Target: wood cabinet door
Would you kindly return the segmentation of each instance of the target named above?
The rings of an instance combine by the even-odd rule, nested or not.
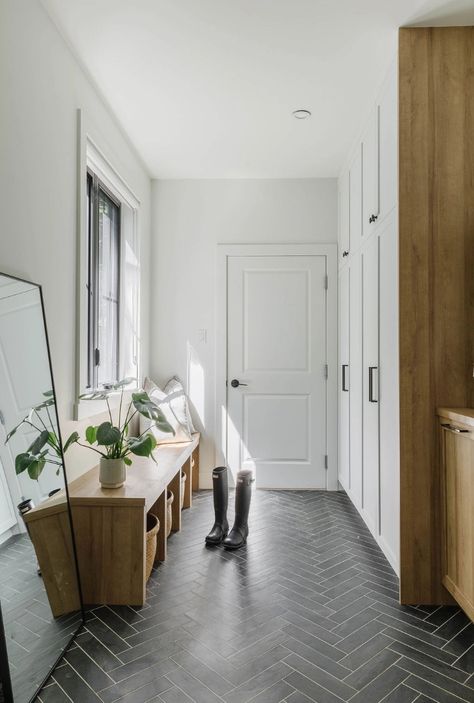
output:
[[[459,434],[449,429],[444,429],[445,492],[445,502],[446,518],[445,569],[444,584],[470,617],[474,618],[474,453],[474,433]]]

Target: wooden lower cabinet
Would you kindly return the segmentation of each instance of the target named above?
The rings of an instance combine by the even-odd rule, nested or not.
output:
[[[441,448],[442,484],[441,489],[444,524],[442,548],[443,584],[469,617],[474,621],[474,410],[468,411],[442,411],[444,416],[440,416],[441,428]]]

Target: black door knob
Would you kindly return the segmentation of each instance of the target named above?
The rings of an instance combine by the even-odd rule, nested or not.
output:
[[[241,383],[238,379],[234,379],[232,380],[231,381],[231,385],[233,388],[237,388],[240,386],[245,386],[249,385],[245,383]]]

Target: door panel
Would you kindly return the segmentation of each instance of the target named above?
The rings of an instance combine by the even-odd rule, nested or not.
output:
[[[380,392],[380,534],[386,549],[390,552],[392,564],[399,564],[400,477],[399,418],[399,351],[398,328],[398,232],[396,216],[387,220],[387,225],[380,234]]]
[[[349,171],[345,171],[341,176],[339,180],[339,263],[342,264],[345,260],[350,251],[350,178]]]
[[[339,323],[340,327],[339,346],[339,481],[346,491],[350,490],[350,374],[351,370],[350,359],[350,268],[347,267],[341,271],[339,279]]]
[[[379,528],[379,395],[378,321],[379,313],[378,308],[379,286],[378,274],[379,266],[379,244],[378,237],[374,236],[368,243],[362,255],[363,293],[363,455],[363,509],[369,527],[374,534],[378,534]]]
[[[228,462],[234,474],[240,468],[254,468],[258,486],[278,488],[326,488],[326,474],[324,458],[326,451],[326,380],[324,370],[326,359],[326,256],[236,256],[229,258],[228,268],[227,407],[228,411],[227,426]],[[230,382],[233,378],[244,384],[234,388]]]
[[[349,411],[350,425],[350,485],[351,497],[355,505],[360,509],[362,505],[362,374],[362,258],[359,252],[351,259],[350,268],[350,362],[350,407]]]
[[[394,66],[385,84],[379,103],[379,158],[380,178],[379,182],[380,190],[380,219],[385,218],[393,209],[396,205],[398,197],[398,111],[397,72]]]
[[[349,220],[350,244],[353,249],[357,249],[362,239],[362,150],[361,145],[359,145],[350,166],[349,175]]]
[[[362,139],[362,234],[365,238],[374,228],[379,215],[379,174],[378,151],[378,108],[373,108],[371,115]]]

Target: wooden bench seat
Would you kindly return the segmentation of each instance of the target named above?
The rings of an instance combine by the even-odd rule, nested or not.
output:
[[[68,485],[84,604],[143,605],[145,601],[145,531],[147,511],[157,515],[160,522],[156,560],[166,559],[166,540],[167,524],[166,493],[169,488],[175,496],[172,506],[172,531],[178,531],[181,526],[181,471],[186,473],[184,508],[190,507],[192,503],[192,491],[199,488],[199,434],[194,434],[191,443],[161,445],[153,452],[157,463],[147,458],[133,457],[133,465],[127,469],[127,480],[120,489],[105,489],[100,486],[98,465]],[[52,507],[47,501],[27,515],[33,543],[40,539],[41,527],[41,515],[49,515]],[[48,568],[54,568],[54,559],[51,559]]]

